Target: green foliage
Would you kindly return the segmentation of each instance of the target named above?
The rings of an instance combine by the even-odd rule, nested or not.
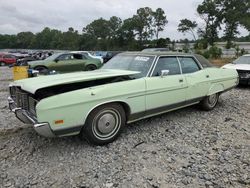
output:
[[[227,42],[226,48],[229,49],[233,47],[232,39],[233,40],[234,40],[236,35],[239,34],[238,28],[242,19],[242,18],[246,19],[245,16],[247,13],[248,9],[247,4],[249,4],[249,0],[221,0],[219,4],[219,5],[221,8],[221,13],[223,18],[223,22],[225,25],[225,31],[224,29],[225,38]]]
[[[157,40],[159,37],[159,32],[164,30],[165,25],[169,22],[168,21],[167,18],[163,9],[159,8],[154,12],[152,12],[153,18],[153,22],[154,32]]]
[[[199,28],[199,30],[198,32],[200,36],[212,46],[214,45],[214,43],[218,38],[218,28],[220,28],[220,25],[222,21],[222,16],[221,18],[220,10],[217,3],[221,0],[205,0],[198,6],[197,11],[201,18],[204,20],[205,24],[205,28]]]
[[[222,55],[222,50],[219,48],[215,46],[211,46],[213,47],[210,47],[208,51],[209,51],[210,57],[211,58],[220,58]]]
[[[208,50],[196,50],[196,53],[202,55],[206,58],[208,59],[211,58],[216,59],[221,57],[222,55],[222,50],[219,48],[215,46],[210,47]]]
[[[246,54],[249,53],[243,48],[239,48],[239,45],[235,45],[235,56],[236,58]]]
[[[191,22],[193,21],[187,19],[184,19],[180,20],[180,22],[178,26],[178,29],[176,29],[180,32],[185,33],[191,33],[193,36],[194,40],[196,40],[195,33],[194,35],[194,30],[198,25],[195,21]]]

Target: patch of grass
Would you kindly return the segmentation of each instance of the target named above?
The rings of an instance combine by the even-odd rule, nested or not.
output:
[[[232,58],[221,58],[219,59],[210,59],[210,62],[215,65],[220,67],[226,64],[233,62],[234,59]]]

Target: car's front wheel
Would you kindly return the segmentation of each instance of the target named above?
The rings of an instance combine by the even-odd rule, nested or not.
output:
[[[0,66],[5,66],[6,64],[4,62],[0,62]]]
[[[217,93],[210,95],[206,97],[202,100],[200,104],[202,108],[202,109],[207,111],[211,110],[217,105],[219,98],[219,94]]]
[[[120,133],[122,128],[125,124],[125,119],[126,119],[124,110],[122,106],[114,103],[115,104],[109,104],[98,107],[92,111],[88,117],[81,133],[81,136],[87,139],[91,144],[98,145],[102,145],[107,144],[113,141],[117,138]]]
[[[97,69],[97,67],[96,66],[91,64],[92,65],[87,65],[85,69],[87,71],[91,71]]]

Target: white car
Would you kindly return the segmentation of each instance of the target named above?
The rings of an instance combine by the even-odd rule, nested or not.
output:
[[[100,63],[103,63],[103,58],[99,56],[92,55],[90,52],[86,51],[72,51],[72,53],[78,53],[85,54],[92,58],[97,59],[98,59],[102,62]]]
[[[246,85],[250,85],[250,54],[249,54],[242,56],[237,59],[231,63],[229,64],[224,65],[222,68],[233,69],[237,70],[237,71],[239,75],[239,83],[242,84]]]

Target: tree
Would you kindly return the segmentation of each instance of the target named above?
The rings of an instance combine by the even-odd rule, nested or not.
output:
[[[62,41],[61,45],[63,49],[68,50],[78,50],[80,45],[79,42],[80,37],[77,30],[75,30],[71,27],[69,27],[67,32],[63,32],[62,35]]]
[[[238,33],[239,34],[238,28],[239,28],[241,22],[247,29],[250,26],[248,25],[250,21],[248,20],[250,19],[249,14],[249,0],[222,0],[219,3],[220,8],[221,6],[221,13],[223,17],[223,22],[225,25],[225,31],[224,29],[225,38],[227,42],[226,48],[230,48],[233,47],[232,39],[233,41]],[[246,17],[248,14],[248,18]]]
[[[153,28],[152,24],[153,22],[152,9],[148,7],[144,7],[137,10],[137,14],[132,17],[134,25],[134,29],[136,34],[138,37],[140,44],[141,46],[142,44],[142,42],[146,40],[151,37],[152,37],[153,33]]]
[[[85,33],[91,35],[96,38],[105,39],[110,36],[110,31],[109,24],[110,22],[102,18],[98,18],[100,19],[95,20],[89,24],[84,28],[83,29],[83,33]]]
[[[212,46],[214,45],[214,43],[218,38],[218,28],[220,28],[221,23],[222,19],[220,11],[217,3],[221,0],[205,0],[198,6],[197,11],[200,16],[204,21],[205,23],[205,27],[203,28],[199,28],[198,33],[199,31],[200,36],[208,43]]]
[[[109,26],[108,24],[110,33],[110,38],[117,38],[119,34],[119,30],[120,30],[122,25],[122,21],[121,18],[114,16],[113,16],[109,19],[108,23],[109,21]]]
[[[186,19],[182,19],[181,21],[180,19],[180,24],[178,25],[178,29],[176,29],[180,32],[184,33],[188,33],[192,34],[193,37],[196,42],[196,37],[194,31],[194,29],[198,26],[196,22],[194,20],[193,22],[190,20]]]
[[[36,36],[31,32],[21,32],[17,34],[16,41],[16,47],[19,48],[30,48],[32,44],[33,38]]]
[[[164,29],[165,26],[168,22],[167,18],[163,9],[159,8],[157,8],[155,12],[151,13],[153,14],[153,20],[154,32],[157,40],[159,37],[159,32],[164,30]]]

